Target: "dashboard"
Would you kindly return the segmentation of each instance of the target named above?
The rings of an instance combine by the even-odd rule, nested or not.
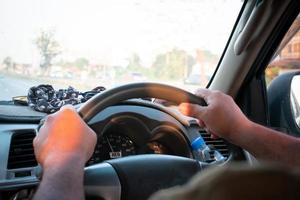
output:
[[[90,124],[91,128],[97,133],[98,138],[96,147],[92,158],[88,161],[87,165],[98,163],[107,160],[133,155],[146,154],[161,154],[174,155],[192,158],[192,154],[188,143],[183,133],[184,127],[165,113],[152,108],[136,106],[136,105],[125,106],[114,106],[107,109],[102,112],[93,119]]]
[[[88,124],[96,133],[98,138],[96,147],[92,156],[86,164],[88,166],[98,163],[104,162],[107,160],[136,155],[147,154],[162,154],[179,156],[189,158],[195,157],[190,145],[193,140],[201,135],[208,145],[218,150],[225,157],[227,161],[234,160],[244,159],[235,146],[221,139],[212,139],[208,133],[197,125],[195,119],[186,117],[178,113],[176,110],[149,102],[139,101],[131,101],[106,108],[95,116]],[[0,191],[18,191],[25,188],[35,187],[39,182],[39,178],[41,174],[41,169],[35,159],[32,143],[33,139],[37,133],[37,129],[38,125],[34,123],[2,123],[0,127]]]

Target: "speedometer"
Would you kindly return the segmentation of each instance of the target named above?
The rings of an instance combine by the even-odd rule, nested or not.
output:
[[[119,134],[111,133],[112,134],[107,134],[102,136],[98,138],[98,140],[94,154],[88,163],[88,164],[92,164],[102,162],[102,161],[117,158],[123,157],[136,154],[135,146],[131,139],[127,136]]]

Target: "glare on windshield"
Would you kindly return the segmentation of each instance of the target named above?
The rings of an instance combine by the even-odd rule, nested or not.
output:
[[[242,5],[242,0],[229,1],[225,0],[93,0],[86,1],[60,0],[37,1],[33,0],[20,1],[16,0],[1,0],[0,5],[0,85],[1,89],[0,100],[10,100],[13,96],[26,95],[30,87],[42,84],[52,84],[56,89],[65,88],[71,86],[81,91],[90,90],[98,86],[109,88],[132,82],[150,81],[170,84],[191,91],[198,87],[204,87],[212,76]]]

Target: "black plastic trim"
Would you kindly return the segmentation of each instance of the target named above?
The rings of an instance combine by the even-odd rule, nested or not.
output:
[[[253,75],[259,76],[263,74],[265,70],[273,56],[274,52],[276,52],[278,46],[284,37],[289,28],[292,24],[298,15],[300,10],[300,2],[299,0],[295,0],[290,3],[282,16],[273,30],[272,33],[267,40],[261,49],[259,53],[250,70],[245,78],[243,85],[249,84],[247,83],[251,81]]]

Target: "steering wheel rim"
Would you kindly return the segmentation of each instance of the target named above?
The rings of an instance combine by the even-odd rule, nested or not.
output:
[[[198,161],[191,159],[177,156],[161,155],[137,155],[111,160],[107,160],[102,163],[90,166],[85,169],[85,180],[84,182],[86,194],[93,197],[101,197],[107,199],[121,199],[121,194],[123,199],[146,199],[154,192],[160,189],[182,184],[184,184],[189,178],[203,168]],[[193,94],[178,88],[172,86],[156,83],[135,83],[125,85],[108,90],[96,95],[90,99],[79,108],[78,112],[85,122],[87,123],[98,113],[104,109],[115,104],[129,99],[138,98],[157,98],[167,100],[176,103],[186,102],[206,106],[206,102],[201,98]],[[160,181],[155,180],[157,175]],[[143,180],[147,183],[142,184]],[[138,186],[140,189],[136,189]]]
[[[131,83],[108,90],[98,94],[93,97],[86,102],[79,108],[78,112],[79,114],[85,122],[89,122],[95,115],[107,107],[111,106],[122,101],[135,98],[155,98],[167,100],[176,103],[191,103],[200,105],[205,106],[207,105],[205,101],[201,98],[191,93],[176,87],[168,85],[157,83]]]

